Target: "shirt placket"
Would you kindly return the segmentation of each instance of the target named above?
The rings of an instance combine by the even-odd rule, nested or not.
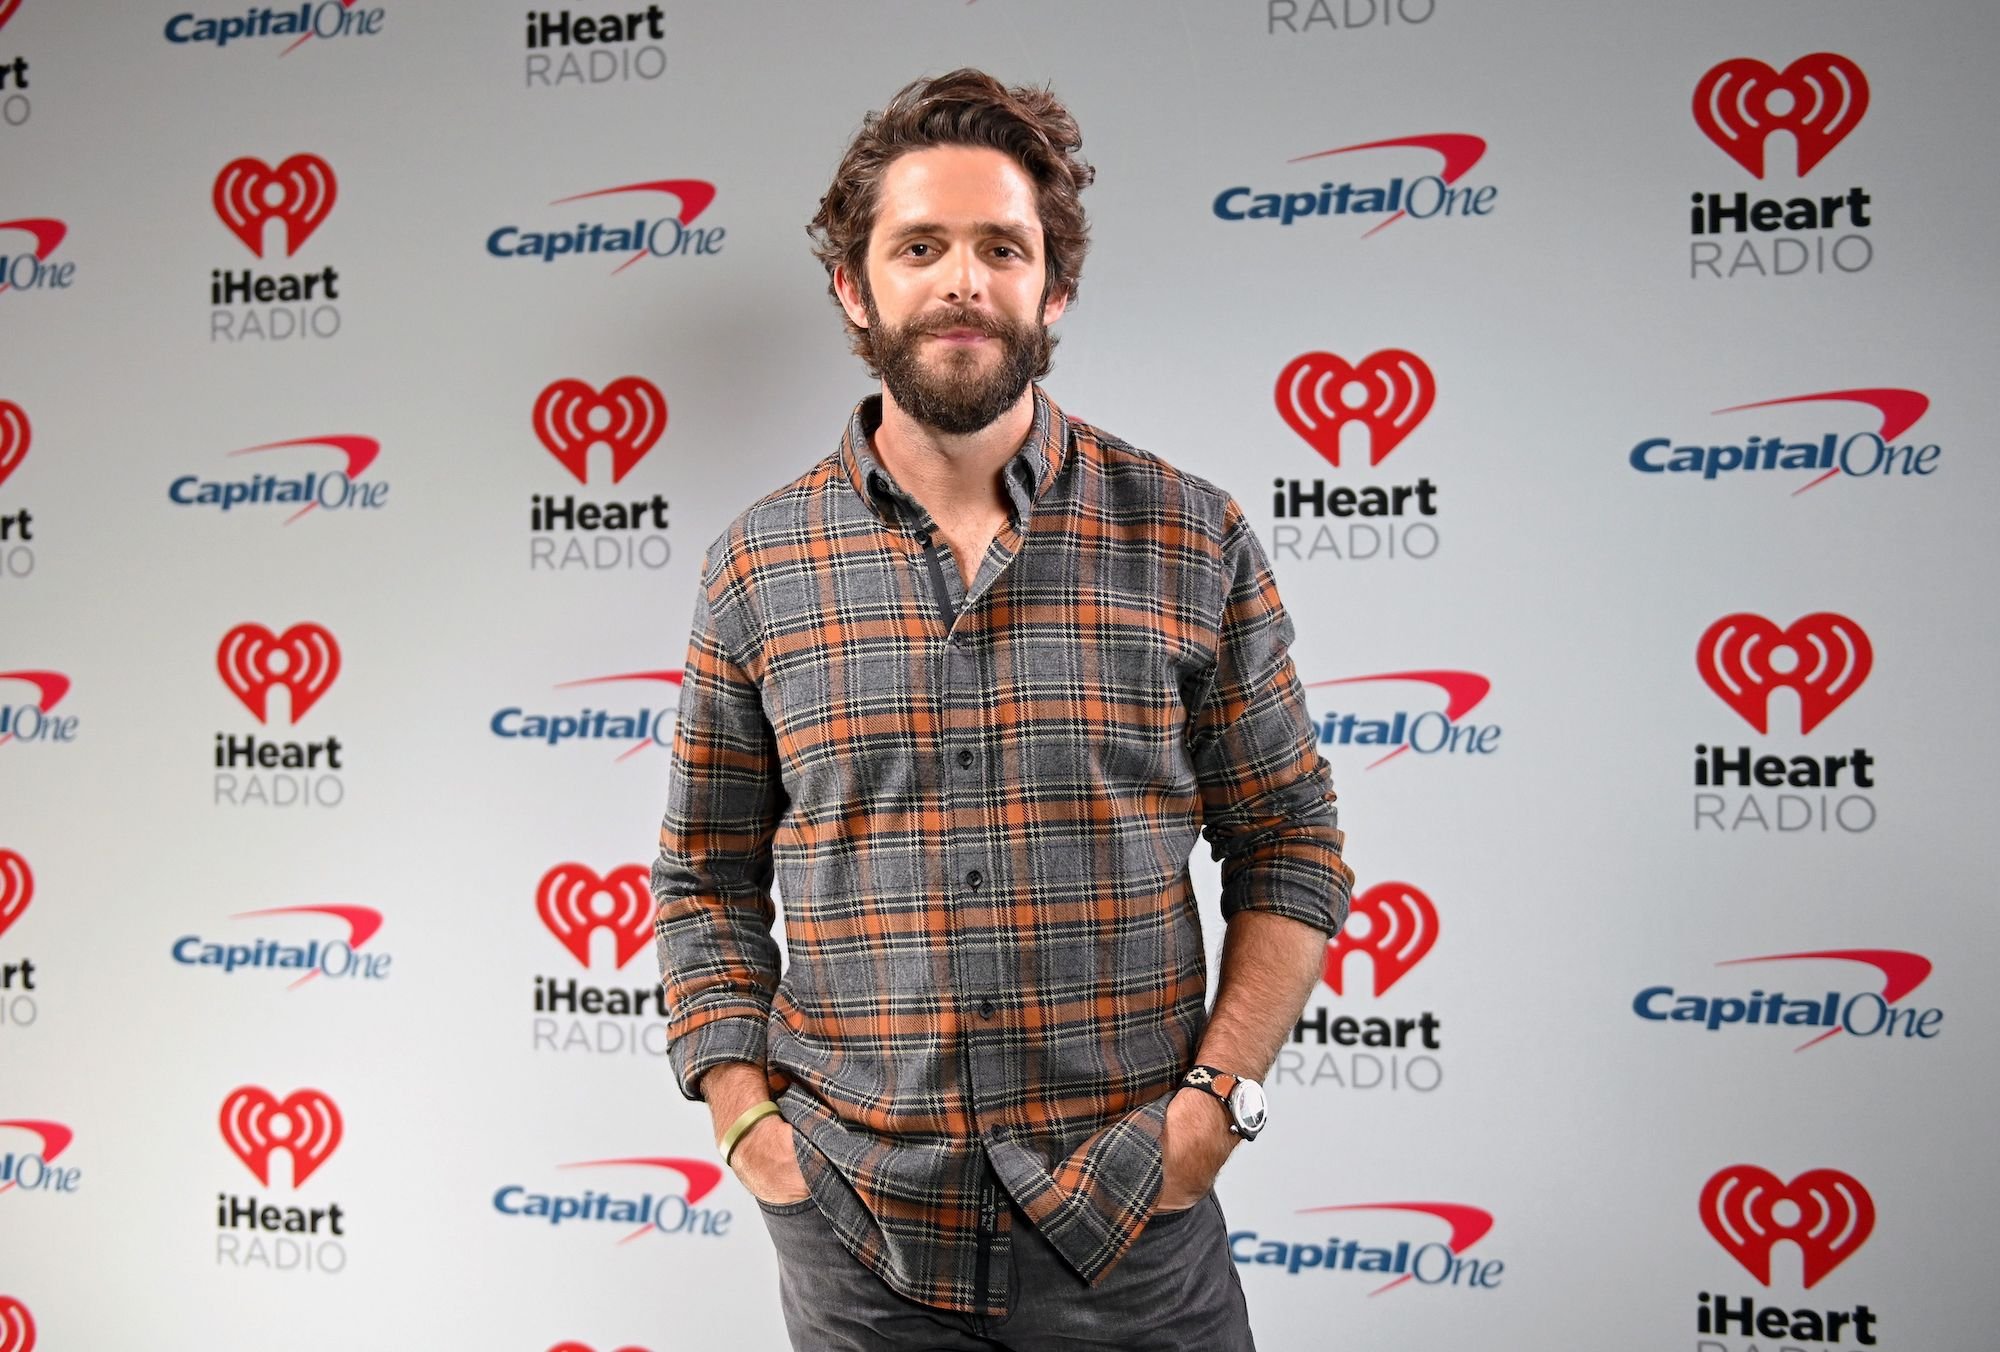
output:
[[[1010,1226],[997,1179],[984,1151],[1005,1138],[1004,1111],[1010,1096],[1002,957],[1006,944],[1007,880],[998,875],[1002,861],[989,850],[987,728],[995,695],[989,688],[982,655],[984,600],[998,584],[1013,556],[1011,552],[975,579],[974,589],[960,601],[952,596],[949,572],[926,519],[916,533],[926,584],[936,603],[944,637],[938,659],[937,697],[944,740],[938,749],[944,841],[944,883],[951,891],[949,951],[955,999],[960,1015],[969,1114],[980,1143],[976,1179],[966,1180],[975,1218],[973,1265],[974,1302],[984,1313],[1003,1314],[1008,1302]]]

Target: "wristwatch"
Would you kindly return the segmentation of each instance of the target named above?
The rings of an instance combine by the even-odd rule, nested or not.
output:
[[[1203,1065],[1196,1065],[1182,1077],[1181,1086],[1201,1090],[1219,1101],[1229,1116],[1228,1131],[1247,1141],[1254,1140],[1265,1127],[1268,1115],[1266,1096],[1260,1083]]]

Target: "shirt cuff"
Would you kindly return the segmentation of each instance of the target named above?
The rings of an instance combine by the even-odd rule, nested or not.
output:
[[[675,1037],[669,1045],[669,1060],[679,1088],[686,1098],[699,1101],[698,1083],[703,1074],[717,1065],[727,1062],[743,1062],[762,1068],[766,1063],[767,1040],[764,1013],[747,1011],[742,1013],[718,1016]]]

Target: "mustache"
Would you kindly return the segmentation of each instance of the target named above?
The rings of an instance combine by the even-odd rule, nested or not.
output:
[[[933,335],[957,329],[971,330],[992,338],[1004,338],[1012,333],[1012,328],[997,317],[969,308],[956,308],[938,312],[911,322],[909,327],[911,332]]]

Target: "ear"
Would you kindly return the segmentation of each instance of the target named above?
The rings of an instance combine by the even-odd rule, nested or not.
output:
[[[1042,322],[1044,326],[1053,325],[1066,312],[1071,294],[1066,287],[1055,288],[1043,306]]]
[[[867,311],[858,285],[844,263],[836,265],[833,277],[834,290],[841,305],[854,327],[866,330],[869,326]]]

